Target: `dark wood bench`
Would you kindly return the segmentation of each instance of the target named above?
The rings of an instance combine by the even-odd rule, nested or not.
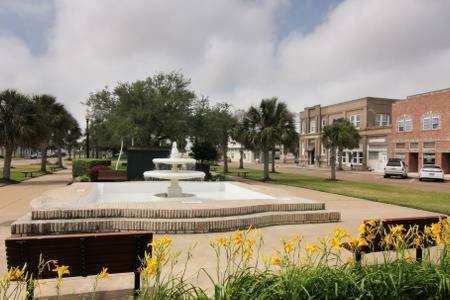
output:
[[[30,179],[31,178],[33,177],[33,173],[39,173],[39,171],[21,171],[21,173],[24,174],[24,177],[27,178],[29,174]]]
[[[39,261],[41,254],[44,261],[57,260],[58,264],[69,266],[70,275],[68,277],[97,275],[105,266],[110,274],[133,272],[135,276],[134,285],[135,294],[139,293],[140,287],[140,273],[138,269],[141,265],[141,260],[144,256],[145,251],[151,254],[151,248],[147,245],[152,242],[153,236],[151,232],[119,232],[117,233],[73,234],[67,235],[42,236],[10,237],[5,240],[7,263],[8,269],[14,267],[22,267],[26,262],[28,272],[33,275],[33,278],[40,279],[56,278],[56,273],[46,269],[39,273]],[[33,284],[28,284],[29,290],[28,299],[33,299]]]
[[[57,166],[50,166],[51,171],[54,172],[60,168]]]
[[[98,170],[98,176],[97,180],[100,181],[127,181],[127,171],[123,170]]]
[[[390,229],[398,225],[403,225],[405,232],[414,227],[417,227],[417,233],[423,234],[426,226],[430,226],[433,224],[440,222],[441,217],[446,220],[447,216],[427,216],[423,217],[397,218],[371,220],[365,220],[364,223],[367,226],[371,226],[370,223],[375,221],[377,229],[379,228],[375,234],[373,239],[369,246],[362,246],[355,249],[350,249],[352,248],[348,243],[344,243],[343,247],[353,252],[355,259],[357,262],[361,261],[363,253],[370,253],[394,250],[395,249],[387,247],[382,243],[387,233],[389,235]],[[416,261],[421,261],[423,248],[419,246],[409,245],[409,249],[416,249]],[[430,241],[423,245],[424,248],[435,246],[435,243]],[[361,238],[366,238],[369,233],[365,233],[360,235]]]

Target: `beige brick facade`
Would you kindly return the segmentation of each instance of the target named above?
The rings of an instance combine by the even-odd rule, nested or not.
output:
[[[323,146],[320,140],[322,128],[339,118],[346,118],[353,122],[358,129],[362,138],[358,149],[346,149],[344,155],[343,166],[356,169],[371,169],[379,171],[382,170],[386,162],[388,154],[389,135],[391,131],[392,104],[399,100],[395,99],[367,97],[359,99],[343,102],[327,106],[322,106],[318,105],[306,108],[300,114],[300,135],[299,144],[300,164],[314,166],[329,166],[329,153]]]
[[[446,89],[410,96],[404,101],[393,104],[392,109],[392,120],[391,141],[389,145],[389,156],[404,159],[408,167],[409,172],[416,172],[422,167],[424,163],[434,163],[441,166],[446,173],[450,173],[450,89]]]

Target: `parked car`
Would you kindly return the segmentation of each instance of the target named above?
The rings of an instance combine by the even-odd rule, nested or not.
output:
[[[41,158],[41,154],[38,152],[34,152],[36,153],[32,153],[30,156],[30,159],[36,159]]]
[[[407,178],[407,170],[406,165],[404,161],[400,159],[389,159],[384,169],[384,178],[388,178],[392,176],[400,176],[403,178]]]
[[[443,182],[444,180],[444,173],[441,167],[436,165],[428,164],[423,166],[420,170],[419,175],[419,180],[422,181],[423,179],[427,179],[436,180]]]

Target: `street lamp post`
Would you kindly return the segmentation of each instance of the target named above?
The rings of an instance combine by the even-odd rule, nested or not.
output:
[[[89,158],[90,149],[89,140],[89,123],[91,116],[91,115],[88,109],[85,114],[86,124],[86,158]]]

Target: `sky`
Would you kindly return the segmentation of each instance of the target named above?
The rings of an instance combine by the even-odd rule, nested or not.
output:
[[[114,87],[117,83],[144,79],[159,72],[179,71],[192,80],[191,86],[198,96],[208,96],[212,102],[229,102],[239,109],[258,104],[261,99],[275,96],[287,103],[292,111],[297,112],[308,106],[319,104],[324,105],[367,96],[401,98],[418,93],[450,87],[450,0],[207,0],[95,0],[0,0],[0,89],[15,88],[26,94],[45,93],[55,95],[82,123],[86,107],[82,105],[90,93],[107,86]]]

